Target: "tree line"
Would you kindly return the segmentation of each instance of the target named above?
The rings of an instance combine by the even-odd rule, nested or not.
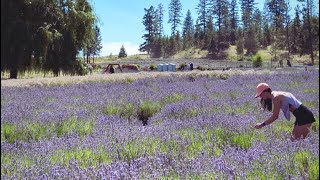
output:
[[[90,58],[98,55],[101,49],[101,39],[100,30],[97,24],[97,19],[88,0],[22,0],[1,0],[1,72],[6,71],[10,71],[10,78],[17,78],[18,73],[22,73],[28,70],[34,70],[44,72],[53,72],[54,76],[58,76],[60,72],[68,74],[81,74],[83,68],[82,63],[77,56],[80,51],[83,52],[84,58],[90,64]]]
[[[259,11],[254,0],[222,0],[198,0],[196,19],[195,22],[189,9],[184,17],[182,14],[182,5],[180,0],[171,0],[168,7],[169,20],[168,21],[171,27],[171,35],[165,35],[163,28],[163,22],[165,10],[161,2],[157,7],[151,6],[148,8],[144,8],[145,14],[142,21],[146,32],[142,37],[144,41],[140,46],[140,51],[149,53],[152,57],[169,57],[183,50],[199,48],[204,50],[208,50],[210,58],[226,58],[226,51],[230,45],[236,45],[238,55],[253,55],[260,49],[271,45],[275,60],[278,56],[276,51],[279,49],[288,51],[288,57],[293,54],[305,55],[306,54],[310,55],[312,64],[314,64],[314,51],[319,48],[319,14],[315,12],[315,5],[313,0],[297,0],[302,2],[294,8],[294,16],[289,13],[292,8],[289,0],[265,0],[263,11]],[[182,26],[181,30],[178,29]]]

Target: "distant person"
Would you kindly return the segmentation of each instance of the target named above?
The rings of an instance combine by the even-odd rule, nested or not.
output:
[[[306,137],[312,124],[315,120],[313,113],[298,100],[292,94],[288,92],[278,91],[272,91],[268,84],[264,83],[260,83],[256,88],[256,99],[257,97],[261,98],[260,102],[264,110],[266,109],[273,112],[272,116],[264,122],[256,124],[254,128],[259,129],[272,123],[277,119],[279,115],[280,109],[282,110],[284,115],[287,120],[290,120],[290,111],[296,117],[296,121],[295,121],[292,133],[292,140]],[[272,110],[272,106],[274,106],[273,111]]]
[[[193,63],[190,63],[190,69],[192,72],[193,68]]]
[[[111,66],[110,69],[109,73],[110,71],[110,75],[111,74],[115,73],[115,70],[113,66]]]
[[[292,67],[291,63],[289,59],[287,59],[287,65],[288,67]]]

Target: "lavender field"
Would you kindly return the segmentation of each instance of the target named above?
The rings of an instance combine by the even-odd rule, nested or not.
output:
[[[91,82],[58,86],[1,87],[1,179],[167,179],[319,179],[319,70],[312,71],[278,72],[270,74],[246,75],[235,75],[223,78],[207,76],[195,76],[191,74],[184,76],[151,77],[138,79],[128,78],[115,82]],[[290,137],[294,122],[294,117],[288,122],[281,113],[279,119],[270,125],[258,130],[254,129],[254,125],[267,119],[272,114],[261,110],[258,99],[254,98],[256,85],[261,82],[267,82],[273,89],[291,92],[314,113],[316,120],[307,139],[291,142]]]

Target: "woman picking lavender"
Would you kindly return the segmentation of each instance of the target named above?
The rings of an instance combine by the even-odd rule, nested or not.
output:
[[[256,99],[257,97],[261,98],[261,104],[264,110],[266,109],[271,112],[272,110],[272,103],[274,107],[272,116],[264,122],[256,124],[254,128],[259,129],[274,122],[278,118],[280,110],[282,110],[287,120],[290,120],[290,113],[291,111],[296,118],[293,129],[292,134],[292,139],[305,138],[309,132],[309,129],[315,120],[313,113],[298,100],[289,92],[277,91],[272,91],[268,84],[264,83],[260,83],[256,88]]]

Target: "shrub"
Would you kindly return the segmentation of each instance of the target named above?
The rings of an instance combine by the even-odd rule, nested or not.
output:
[[[181,63],[178,68],[180,70],[184,70],[186,67],[187,66],[186,63]]]
[[[147,123],[148,119],[158,112],[160,111],[161,107],[160,103],[156,102],[144,101],[139,105],[138,110],[138,112],[137,112],[139,120],[141,120],[143,123],[143,125],[147,125]]]
[[[201,66],[198,66],[197,69],[203,71],[205,70],[205,68]]]
[[[244,57],[242,56],[237,60],[240,61],[244,61]]]
[[[99,63],[96,67],[98,69],[102,69],[102,67]]]
[[[252,57],[253,67],[262,67],[262,59],[261,55],[257,53],[256,55]]]
[[[77,61],[75,65],[75,72],[76,74],[81,76],[86,75],[90,73],[92,73],[93,68],[92,67],[92,66],[88,64],[81,61]]]
[[[153,65],[150,65],[149,69],[152,71],[156,69],[156,65],[152,64]]]

